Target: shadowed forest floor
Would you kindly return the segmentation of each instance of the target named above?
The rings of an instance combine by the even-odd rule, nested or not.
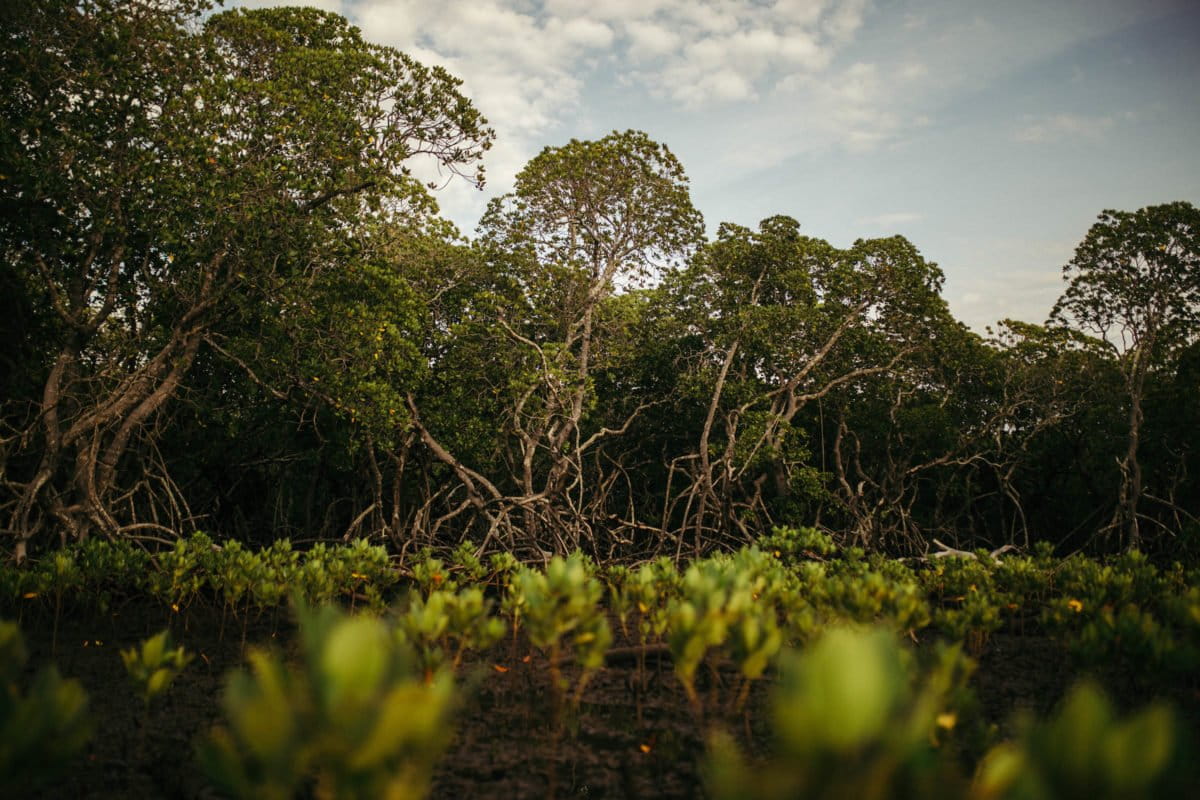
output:
[[[703,797],[700,763],[704,752],[704,726],[716,724],[734,733],[750,752],[762,752],[769,744],[767,704],[770,676],[755,683],[742,714],[730,709],[740,681],[734,669],[702,669],[696,686],[706,703],[704,723],[697,721],[673,673],[669,654],[652,649],[646,657],[640,693],[638,660],[614,623],[617,640],[607,666],[588,681],[578,710],[565,708],[557,725],[545,661],[522,641],[504,642],[460,672],[465,698],[457,718],[456,736],[436,773],[431,797],[592,798]],[[220,613],[198,607],[169,621],[158,604],[130,603],[107,615],[62,616],[54,647],[52,617],[44,613],[27,614],[20,622],[30,651],[30,668],[54,662],[65,677],[79,678],[88,693],[97,731],[85,754],[57,781],[41,786],[36,797],[137,798],[220,798],[203,776],[194,756],[194,740],[218,721],[225,673],[243,664],[242,623],[231,618],[222,626]],[[1059,643],[1042,636],[1000,634],[985,643],[973,682],[983,719],[1005,732],[1014,712],[1022,707],[1045,715],[1079,674]],[[163,628],[172,621],[174,639],[197,656],[179,679],[145,714],[126,675],[118,653]],[[277,617],[252,620],[244,629],[246,643],[290,647],[293,629],[284,611]],[[1134,706],[1151,696],[1130,676],[1106,675],[1104,683],[1121,705]],[[1195,732],[1200,706],[1194,692],[1171,696]]]

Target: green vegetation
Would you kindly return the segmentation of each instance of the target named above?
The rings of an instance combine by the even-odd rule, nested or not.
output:
[[[751,680],[760,677],[784,641],[803,644],[832,624],[879,624],[903,635],[931,631],[979,652],[990,634],[1002,629],[1023,635],[1045,634],[1061,639],[1084,664],[1133,667],[1183,679],[1200,665],[1200,602],[1196,571],[1177,563],[1162,568],[1137,551],[1099,559],[1078,555],[1058,559],[1043,547],[1030,556],[1009,554],[994,561],[984,553],[908,562],[839,549],[815,529],[778,528],[758,545],[697,560],[680,570],[667,558],[631,570],[621,567],[604,571],[583,553],[551,559],[545,569],[461,567],[423,553],[413,563],[390,558],[382,546],[321,544],[303,552],[275,544],[258,550],[196,534],[157,556],[158,567],[112,572],[109,567],[130,555],[128,542],[93,541],[61,550],[32,564],[0,566],[0,603],[33,617],[105,611],[114,597],[160,603],[167,614],[186,620],[191,609],[204,607],[242,618],[277,611],[290,595],[306,605],[337,601],[349,608],[396,616],[401,639],[417,649],[428,668],[460,663],[464,653],[486,651],[510,630],[522,632],[553,661],[566,658],[594,670],[613,638],[605,612],[612,611],[627,638],[668,645],[684,686],[714,650],[730,660]],[[175,653],[155,636],[131,657],[136,664]],[[232,595],[259,599],[251,604],[229,604]]]
[[[680,695],[712,735],[708,774],[715,796],[913,796],[937,786],[973,798],[1066,798],[1092,792],[1093,781],[1113,796],[1152,796],[1189,778],[1182,748],[1187,746],[1171,711],[1162,704],[1122,722],[1094,686],[1080,687],[1051,721],[1017,720],[1014,739],[1003,743],[980,721],[970,685],[974,664],[963,651],[984,652],[991,633],[1051,638],[1103,678],[1121,671],[1150,693],[1186,689],[1200,665],[1200,599],[1191,574],[1178,564],[1162,569],[1135,551],[1104,560],[1037,553],[997,559],[971,554],[906,564],[837,548],[815,529],[776,529],[761,545],[694,561],[681,571],[669,561],[603,571],[582,553],[551,559],[543,571],[524,565],[497,578],[465,550],[451,555],[461,568],[422,552],[412,565],[382,557],[386,576],[376,575],[379,608],[360,602],[357,616],[329,606],[309,611],[304,597],[324,597],[337,565],[373,563],[378,557],[359,544],[289,551],[287,575],[274,577],[262,565],[277,563],[281,548],[221,547],[200,534],[170,550],[170,576],[185,575],[189,606],[171,608],[179,593],[162,594],[164,572],[125,572],[119,583],[90,572],[118,561],[126,543],[90,542],[29,567],[2,566],[0,577],[10,595],[0,599],[34,618],[60,612],[58,597],[72,596],[72,613],[101,610],[100,597],[67,590],[78,585],[106,585],[108,595],[161,603],[182,627],[201,609],[228,612],[231,587],[253,598],[293,594],[299,612],[299,662],[252,649],[251,670],[230,676],[222,707],[227,721],[201,747],[210,780],[234,796],[290,796],[309,781],[322,796],[421,796],[454,729],[452,718],[463,664],[491,661],[502,674],[524,646],[545,656],[533,665],[544,670],[560,709],[579,713],[584,688],[614,650],[607,612],[616,615],[639,660],[634,692],[643,693],[647,652],[670,653]],[[48,673],[28,700],[11,687],[13,721],[36,713],[40,729],[75,732],[49,741],[60,764],[83,744],[82,691]],[[120,655],[148,704],[191,659],[162,632]],[[773,678],[775,749],[765,762],[746,758],[724,722],[741,713],[749,725],[751,681]],[[347,570],[343,590],[332,593],[346,608],[353,605],[367,575]],[[738,678],[725,688],[697,677],[724,669]],[[10,624],[10,658],[19,667],[19,638]],[[1101,777],[1087,766],[1094,757],[1112,765]],[[17,726],[4,739],[32,748]],[[926,642],[915,651],[899,648],[908,636]],[[234,605],[233,614],[263,613]],[[980,764],[975,778],[963,764]],[[64,558],[80,567],[61,571]]]
[[[279,548],[221,548],[201,534],[173,549],[172,573],[206,576],[188,585],[192,604],[171,613],[185,630],[191,614],[227,610],[228,580],[256,598],[293,593],[299,618],[298,659],[252,648],[249,671],[231,674],[223,703],[225,721],[201,745],[202,764],[213,782],[234,797],[290,797],[304,785],[328,797],[421,796],[454,729],[456,697],[519,659],[542,671],[559,700],[545,714],[587,714],[579,707],[589,680],[615,654],[609,614],[623,621],[624,638],[639,659],[634,694],[643,693],[646,654],[669,653],[681,703],[687,702],[710,737],[706,777],[715,797],[929,796],[1004,797],[1160,796],[1190,782],[1188,740],[1170,707],[1161,703],[1123,719],[1094,684],[1082,684],[1043,722],[1026,715],[1013,720],[1008,741],[981,719],[973,695],[971,652],[985,653],[989,634],[1052,639],[1098,677],[1147,695],[1188,691],[1200,662],[1200,599],[1192,574],[1178,564],[1162,569],[1136,551],[1101,560],[1076,555],[1062,560],[1042,548],[1031,556],[959,555],[908,564],[836,548],[816,530],[777,529],[758,546],[694,561],[680,572],[669,560],[604,572],[581,553],[506,572],[497,593],[494,575],[463,551],[452,557],[470,562],[457,572],[429,553],[387,563],[379,594],[385,610],[308,609],[306,575],[328,576],[328,565],[375,560],[358,544],[291,551],[291,572],[279,579],[260,566],[278,560]],[[60,766],[79,751],[88,733],[80,687],[46,671],[26,698],[13,683],[23,657],[15,625],[6,625],[10,705],[3,740],[11,783],[34,765]],[[9,596],[1,599],[31,618],[55,614],[57,597],[75,596],[72,613],[100,610],[96,597],[67,592],[69,586],[102,583],[88,568],[60,570],[64,557],[80,565],[108,565],[118,560],[125,544],[89,543],[28,567],[0,569]],[[191,658],[163,632],[120,654],[147,704],[177,676]],[[740,732],[726,725],[740,714],[750,726],[749,687],[762,678],[771,679],[773,747],[766,756],[745,757]],[[106,583],[108,594],[169,606],[178,596],[161,594],[162,576],[153,570]],[[349,608],[366,576],[348,572],[340,603]],[[721,673],[737,677],[731,684],[698,678]],[[483,662],[496,669],[463,673],[464,665]],[[247,586],[231,564],[259,577]],[[26,583],[44,588],[45,596],[21,592]],[[429,575],[444,574],[441,586],[429,589]],[[900,647],[907,637],[923,642],[917,649]]]
[[[1054,718],[1041,722],[1023,718],[1017,738],[989,750],[972,780],[963,775],[953,747],[966,680],[974,666],[957,647],[940,650],[933,664],[924,670],[905,669],[906,653],[885,632],[835,629],[823,635],[810,649],[783,664],[773,706],[775,746],[767,760],[747,760],[727,735],[714,735],[709,766],[709,787],[717,798],[937,797],[976,800],[987,798],[1146,798],[1176,796],[1194,783],[1196,770],[1172,712],[1157,705],[1120,720],[1104,693],[1087,682],[1073,689]]]
[[[927,671],[906,670],[903,653],[892,635],[881,630],[834,629],[820,637],[809,649],[784,661],[773,705],[774,752],[764,764],[747,761],[727,735],[714,735],[709,771],[711,787],[716,798],[950,797],[956,795],[956,778],[944,746],[957,724],[957,710],[953,705],[954,692],[962,687],[973,666],[957,648],[938,652],[939,662]]]
[[[480,185],[494,133],[451,74],[365,40],[345,18],[308,7],[215,11],[209,0],[44,0],[0,5],[0,608],[45,631],[55,658],[64,619],[116,621],[130,603],[157,614],[136,640],[164,625],[189,648],[169,646],[167,630],[120,654],[144,702],[143,744],[153,699],[186,674],[194,623],[209,614],[246,632],[263,617],[286,638],[295,608],[298,654],[257,649],[227,683],[223,722],[200,745],[208,776],[233,797],[421,797],[471,687],[524,663],[549,683],[556,735],[574,730],[599,672],[632,655],[639,726],[652,673],[710,734],[709,786],[716,797],[961,795],[967,797],[1161,796],[1184,784],[1186,737],[1165,705],[1124,716],[1086,684],[1047,719],[1013,722],[1007,744],[972,711],[970,672],[1001,637],[1038,637],[1069,653],[1077,667],[1146,697],[1194,692],[1200,639],[1200,211],[1185,201],[1101,214],[1063,270],[1067,288],[1044,325],[1006,319],[984,338],[955,320],[941,294],[943,275],[907,238],[860,239],[844,249],[805,234],[796,219],[772,215],[753,229],[724,222],[709,240],[683,166],[668,147],[635,130],[545,148],[487,208],[471,241],[439,216],[425,169]],[[15,625],[0,624],[0,789],[24,788],[79,755],[89,731],[82,686],[45,669],[25,691],[25,651]],[[753,701],[764,682],[774,686],[773,712]],[[758,754],[769,722],[775,750]]]
[[[186,652],[184,647],[171,648],[170,631],[163,631],[142,642],[140,647],[127,649],[120,653],[127,672],[135,685],[142,700],[148,706],[155,697],[163,693],[193,659],[193,655]]]
[[[408,551],[476,542],[476,561],[504,551],[528,563],[580,549],[608,563],[694,556],[750,544],[777,526],[819,525],[841,545],[908,556],[928,553],[935,539],[961,549],[1050,542],[1057,550],[1195,552],[1200,518],[1198,383],[1200,211],[1184,201],[1102,214],[1065,269],[1065,292],[1045,325],[1005,319],[985,338],[956,322],[940,294],[943,274],[906,238],[862,239],[843,249],[804,233],[796,219],[772,215],[755,229],[724,223],[708,241],[682,165],[668,147],[635,130],[544,148],[488,206],[470,242],[438,216],[432,194],[413,174],[429,166],[478,184],[493,133],[452,75],[365,40],[344,18],[312,9],[239,9],[210,15],[207,1],[52,0],[3,10],[0,106],[8,123],[0,137],[0,386],[0,536],[15,560],[96,536],[169,542],[202,526],[244,543],[371,538]],[[188,575],[162,589],[186,605]],[[229,581],[231,607],[255,602]],[[362,600],[378,605],[371,581]]]
[[[414,653],[393,636],[381,620],[366,616],[346,617],[329,606],[317,611],[300,610],[301,666],[288,665],[278,655],[259,650],[250,654],[251,672],[237,672],[229,678],[222,706],[228,725],[218,726],[200,746],[199,754],[206,772],[217,786],[236,798],[292,798],[306,779],[314,781],[317,798],[419,798],[425,796],[434,764],[451,737],[449,718],[456,697],[453,681],[445,672],[424,680]]]
[[[550,561],[544,571],[522,567],[512,576],[506,601],[515,626],[522,626],[532,643],[547,656],[553,689],[564,697],[569,688],[560,669],[564,655],[570,654],[582,668],[573,694],[576,704],[591,673],[603,665],[605,653],[612,641],[612,636],[600,602],[604,592],[601,583],[590,575],[585,559],[577,552],[566,559],[556,557]]]
[[[979,770],[976,796],[988,798],[1156,798],[1186,794],[1197,778],[1194,756],[1189,753],[1174,714],[1162,705],[1152,706],[1121,720],[1100,689],[1086,682],[1073,689],[1054,718],[1040,723],[1025,717],[1018,739],[991,750]]]
[[[24,668],[28,658],[19,628],[12,622],[0,621],[0,788],[9,796],[27,789],[37,782],[53,776],[81,752],[92,734],[92,722],[87,707],[87,697],[78,680],[63,680],[54,667],[42,668],[33,678],[27,690],[22,689]]]

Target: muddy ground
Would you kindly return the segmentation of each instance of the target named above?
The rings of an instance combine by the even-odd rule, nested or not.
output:
[[[704,796],[699,769],[705,724],[718,724],[735,733],[750,752],[766,749],[767,681],[757,683],[743,714],[725,710],[737,693],[737,677],[730,671],[706,671],[697,685],[708,700],[705,723],[698,723],[673,675],[668,654],[651,654],[646,660],[644,691],[638,692],[637,660],[622,649],[588,684],[580,709],[555,724],[545,664],[521,644],[505,645],[468,667],[464,682],[473,687],[459,715],[455,741],[437,769],[433,798],[691,798]],[[194,740],[218,721],[218,702],[226,672],[243,664],[243,642],[287,647],[293,631],[285,613],[248,622],[221,619],[220,612],[196,606],[183,615],[173,615],[155,604],[136,601],[102,615],[63,613],[54,643],[52,613],[25,607],[20,621],[33,666],[56,662],[62,675],[79,679],[87,691],[98,728],[85,754],[60,780],[41,785],[33,798],[220,798],[201,774],[194,757]],[[982,716],[1003,731],[1019,707],[1046,714],[1080,674],[1060,645],[1043,637],[996,634],[986,643],[974,681]],[[170,624],[176,640],[198,656],[146,717],[128,681],[118,652]],[[1145,700],[1146,690],[1118,674],[1107,674],[1104,681],[1126,706]],[[1199,719],[1195,694],[1175,691],[1172,697],[1191,721]],[[617,648],[629,645],[617,632]]]

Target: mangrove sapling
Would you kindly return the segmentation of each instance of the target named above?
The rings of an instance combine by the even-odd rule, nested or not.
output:
[[[366,602],[368,608],[374,612],[381,612],[385,609],[384,593],[398,578],[391,564],[385,548],[360,539],[348,545],[331,547],[320,541],[305,554],[303,563],[297,572],[305,601],[316,604],[328,604],[348,596],[351,609],[356,608],[360,599]]]
[[[452,665],[455,671],[459,669],[465,651],[481,651],[490,648],[502,638],[505,632],[505,623],[491,613],[493,602],[485,598],[481,589],[471,588],[460,591],[448,608],[450,619],[449,633],[455,647]]]
[[[1044,604],[1048,598],[1049,580],[1048,571],[1033,558],[1024,556],[1006,558],[994,570],[994,577],[997,587],[1002,590],[1001,596],[1005,601],[1004,606],[1015,626],[1017,634],[1024,636],[1028,611]]]
[[[450,560],[453,570],[463,576],[466,582],[473,584],[483,583],[487,577],[489,570],[478,555],[478,549],[474,542],[465,539],[450,553]]]
[[[489,555],[489,573],[486,584],[500,590],[505,587],[511,574],[519,567],[520,563],[514,555],[506,551],[503,551]]]
[[[728,649],[741,674],[741,685],[733,703],[733,711],[740,713],[744,711],[752,683],[760,678],[778,654],[783,643],[779,620],[784,598],[795,591],[794,577],[781,564],[777,556],[754,547],[744,548],[733,555],[731,563],[735,588],[730,597],[730,633]]]
[[[551,559],[544,572],[524,567],[514,575],[510,588],[530,641],[547,655],[553,688],[560,701],[570,698],[572,706],[577,706],[587,682],[595,671],[603,666],[604,655],[611,643],[612,635],[600,604],[603,592],[600,582],[587,574],[583,556],[576,552],[566,559],[557,556]],[[573,691],[568,695],[569,686],[561,671],[565,651],[569,646],[573,659],[582,669]]]
[[[64,596],[78,586],[81,581],[81,572],[73,554],[65,549],[55,552],[52,559],[53,571],[53,581],[52,585],[55,602],[51,652],[53,657],[57,655],[57,646],[59,625],[61,616]]]
[[[254,602],[260,610],[269,609],[276,614],[294,585],[299,563],[299,553],[293,550],[290,540],[285,538],[274,541],[259,553],[262,569],[261,578],[250,587]]]
[[[605,654],[611,645],[612,635],[602,607],[603,588],[599,580],[589,574],[585,558],[576,551],[565,559],[556,555],[547,564],[545,572],[526,567],[519,568],[511,579],[508,598],[510,613],[522,620],[530,642],[546,655],[554,701],[553,725],[555,734],[550,760],[549,795],[554,797],[558,744],[566,710],[578,710],[584,689],[594,672],[603,666]],[[581,669],[573,690],[562,671],[567,654]]]
[[[725,596],[714,575],[693,564],[685,575],[685,597],[671,600],[667,613],[667,633],[676,675],[683,687],[696,721],[703,721],[703,705],[695,687],[696,672],[709,649],[723,643],[727,635],[727,626],[723,612]]]
[[[167,690],[173,681],[193,659],[193,655],[187,652],[183,646],[171,649],[170,631],[164,630],[140,643],[140,646],[121,651],[121,657],[126,671],[135,686],[143,705],[143,716],[140,722],[139,751],[144,754],[152,701]]]
[[[1001,603],[994,597],[972,588],[965,596],[959,598],[961,604],[959,608],[941,609],[935,614],[935,619],[940,629],[954,641],[964,641],[970,653],[976,657],[982,654],[992,633],[999,629],[1003,622],[1001,614]]]
[[[235,539],[225,544],[214,562],[212,576],[213,587],[222,597],[222,612],[219,639],[223,640],[224,627],[227,615],[231,610],[237,617],[239,604],[244,606],[241,616],[242,628],[241,645],[244,651],[249,614],[253,598],[253,587],[264,579],[263,567],[260,555],[245,548]]]
[[[452,591],[457,588],[458,582],[450,573],[445,563],[441,559],[434,557],[429,549],[425,548],[419,554],[412,568],[412,575],[422,593],[427,596],[437,590],[444,589]]]
[[[814,606],[826,619],[847,623],[871,624],[884,620],[898,632],[914,633],[930,624],[931,616],[924,589],[910,576],[892,576],[883,574],[872,566],[861,562],[853,565],[837,564],[828,569],[817,572],[811,566],[804,571],[806,589]],[[815,576],[820,576],[809,584],[807,579]]]
[[[139,646],[121,651],[121,657],[127,672],[145,706],[149,707],[154,698],[165,692],[182,671],[195,657],[182,646],[171,649],[171,634],[165,630],[141,642]]]
[[[811,527],[792,528],[787,526],[775,526],[771,533],[757,540],[757,547],[762,551],[770,554],[787,564],[794,564],[806,560],[824,561],[835,554],[838,549],[831,536]]]
[[[773,610],[756,609],[752,608],[743,613],[731,630],[730,643],[732,653],[741,673],[741,685],[734,702],[733,711],[743,713],[753,683],[761,677],[782,646],[783,639]]]
[[[760,678],[775,657],[783,643],[783,633],[779,625],[780,614],[796,594],[796,578],[773,556],[750,546],[730,555],[721,555],[694,562],[684,574],[679,594],[667,603],[665,625],[676,673],[698,723],[703,725],[705,705],[696,690],[695,677],[700,664],[706,664],[713,679],[708,706],[718,706],[723,689],[720,672],[707,656],[710,650],[719,649],[734,661],[740,673],[738,690],[730,699],[731,710],[743,712],[753,681]]]
[[[449,660],[452,671],[458,672],[465,652],[484,650],[495,644],[505,633],[504,621],[490,614],[492,602],[484,598],[482,590],[478,588],[468,588],[456,593],[448,591],[433,591],[425,598],[418,592],[411,593],[408,608],[397,619],[396,635],[414,648],[426,676],[430,677]]]
[[[608,588],[611,610],[616,614],[624,638],[629,639],[629,632],[627,624],[627,618],[633,606],[633,599],[629,590],[630,576],[630,568],[620,564],[607,567],[604,572],[604,579]]]
[[[661,638],[666,625],[664,602],[672,582],[668,576],[677,576],[673,562],[665,558],[658,562],[643,565],[634,572],[624,566],[613,566],[607,571],[612,609],[617,615],[625,640],[631,639],[628,618],[636,613],[636,645],[633,649],[636,663],[636,671],[633,683],[637,724],[641,726],[643,719],[643,694],[646,688],[645,664],[650,635]]]
[[[774,588],[776,577],[769,574],[777,565],[752,547],[731,557],[715,557],[692,563],[684,574],[680,596],[671,600],[667,607],[666,629],[676,672],[698,722],[703,722],[704,706],[695,687],[695,677],[709,650],[725,645],[732,630],[741,638],[734,654],[745,677],[758,677],[783,641],[775,620]]]
[[[81,595],[85,601],[94,604],[95,609],[106,615],[112,608],[113,600],[117,597],[129,597],[134,591],[142,591],[150,564],[150,555],[143,549],[129,540],[123,539],[112,541],[97,538],[86,540],[73,547],[82,576]]]
[[[375,613],[382,613],[386,607],[383,596],[385,591],[398,580],[398,576],[390,561],[386,548],[370,544],[366,539],[356,539],[352,543],[334,550],[337,566],[337,579],[344,590],[350,594],[350,606],[353,611],[360,599],[365,602],[367,609]]]
[[[148,591],[168,607],[170,613],[180,614],[186,611],[194,600],[207,588],[213,588],[213,576],[220,562],[221,550],[206,533],[196,532],[191,537],[178,539],[172,548],[156,554],[152,558],[152,568],[149,573],[147,584]],[[184,622],[185,628],[189,618],[185,613]]]

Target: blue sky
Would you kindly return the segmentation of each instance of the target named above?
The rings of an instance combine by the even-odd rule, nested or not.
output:
[[[1128,209],[1181,199],[1200,204],[1200,3],[1195,0],[668,0],[321,0],[312,4],[345,14],[373,41],[395,46],[428,63],[442,64],[465,81],[465,91],[494,124],[499,140],[486,161],[489,179],[485,193],[454,183],[438,193],[444,213],[470,234],[488,198],[509,189],[513,175],[544,146],[636,127],[670,146],[691,176],[693,199],[713,232],[722,220],[752,226],[773,213],[794,216],[806,232],[843,246],[859,238],[902,233],[946,272],[945,296],[956,316],[979,331],[1005,316],[1041,323],[1062,290],[1061,269],[1102,208]]]

